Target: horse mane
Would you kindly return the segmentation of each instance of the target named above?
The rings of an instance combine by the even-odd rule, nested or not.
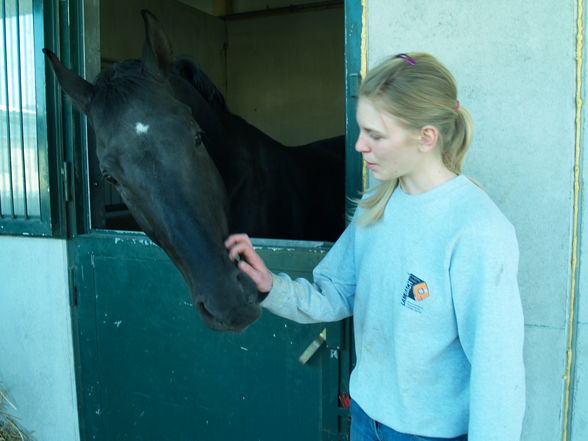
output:
[[[205,73],[200,69],[196,63],[187,56],[183,55],[176,58],[172,66],[172,73],[176,74],[190,83],[212,107],[218,111],[223,111],[228,112],[224,96]]]

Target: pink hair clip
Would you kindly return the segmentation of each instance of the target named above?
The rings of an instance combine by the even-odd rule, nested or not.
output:
[[[460,107],[460,103],[459,100],[456,100],[456,108],[455,106],[456,111],[459,111]]]
[[[402,53],[397,55],[393,58],[398,58],[402,59],[411,65],[416,65],[416,63],[414,59],[407,54],[406,53]]]

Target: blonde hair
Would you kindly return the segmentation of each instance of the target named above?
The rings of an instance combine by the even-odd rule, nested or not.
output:
[[[472,137],[473,125],[470,113],[457,101],[457,89],[455,79],[446,67],[431,55],[424,53],[403,54],[388,58],[368,72],[359,89],[359,97],[368,99],[382,111],[394,116],[407,130],[419,130],[428,124],[437,128],[440,134],[438,142],[444,165],[451,171],[459,175]],[[367,192],[368,196],[356,202],[362,210],[355,221],[357,225],[370,225],[381,219],[388,201],[398,184],[397,180],[383,182]]]

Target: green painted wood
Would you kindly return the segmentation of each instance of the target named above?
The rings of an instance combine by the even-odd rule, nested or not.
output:
[[[350,200],[359,198],[362,190],[362,158],[355,150],[354,146],[359,134],[356,118],[357,93],[361,79],[361,43],[362,21],[362,6],[360,1],[354,1],[346,0],[345,5],[345,69],[346,135],[346,195],[348,199],[347,212],[352,213],[355,205]]]
[[[223,334],[206,329],[192,306],[188,291],[178,271],[163,252],[142,233],[91,230],[88,221],[88,173],[83,146],[87,144],[83,117],[73,117],[71,107],[65,101],[59,122],[65,150],[62,157],[74,165],[72,200],[59,209],[67,212],[71,239],[68,243],[72,269],[71,284],[81,440],[125,440],[158,441],[162,439],[208,441],[238,439],[242,441],[269,440],[342,441],[348,439],[349,417],[338,401],[339,393],[348,392],[348,380],[352,362],[351,324],[350,320],[329,324],[299,325],[264,312],[263,317],[241,334]],[[295,277],[311,277],[311,271],[329,249],[329,244],[303,242],[254,240],[255,246],[274,272],[286,272]],[[55,11],[62,25],[52,33],[59,32],[63,55],[79,72],[83,34],[81,0],[71,0]],[[361,160],[353,149],[356,132],[354,124],[354,97],[347,92],[347,196],[354,198],[361,187]],[[359,70],[359,46],[361,7],[357,2],[346,1],[346,75]],[[306,365],[298,363],[298,357],[325,326],[328,339]]]
[[[325,405],[337,403],[338,388],[324,391],[323,382],[338,383],[340,357],[324,344],[305,366],[298,363],[298,357],[323,328],[327,327],[327,336],[340,336],[342,323],[299,325],[268,313],[241,334],[227,334],[211,331],[202,324],[191,303],[188,291],[179,273],[162,251],[143,235],[96,234],[77,238],[75,242],[77,303],[80,358],[81,396],[84,424],[82,439],[119,440],[224,440],[237,438],[243,440],[323,440],[338,432],[339,422],[336,404],[330,412]],[[260,252],[274,271],[287,271],[295,277],[310,277],[310,271],[328,250],[325,246],[281,246],[261,247]],[[332,341],[333,346],[340,347],[341,341]]]

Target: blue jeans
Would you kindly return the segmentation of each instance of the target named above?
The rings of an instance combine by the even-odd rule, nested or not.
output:
[[[350,441],[467,441],[467,435],[463,435],[455,438],[434,438],[400,433],[370,418],[353,399],[350,406],[351,418]]]

